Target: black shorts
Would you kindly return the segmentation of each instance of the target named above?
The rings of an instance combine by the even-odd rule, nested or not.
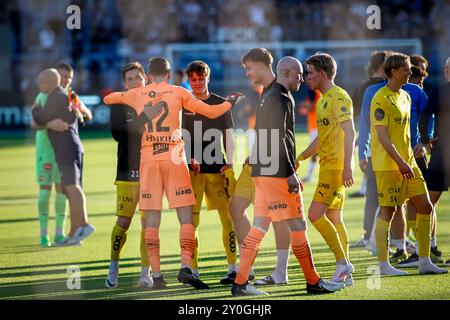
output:
[[[56,161],[57,161],[61,176],[61,183],[63,187],[74,185],[78,185],[82,188],[82,182],[83,160],[83,153],[76,151],[70,154],[62,154],[60,155],[56,154]]]
[[[442,154],[440,147],[437,144],[432,150],[430,162],[427,171],[423,172],[425,181],[426,181],[427,187],[429,191],[435,191],[440,192],[447,191],[449,187],[448,178],[446,174]]]

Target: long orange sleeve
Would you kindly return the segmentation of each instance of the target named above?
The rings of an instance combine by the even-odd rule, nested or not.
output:
[[[209,105],[200,100],[196,99],[189,92],[189,95],[186,95],[183,100],[183,104],[184,108],[192,112],[199,113],[209,118],[213,119],[218,117],[230,110],[232,106],[230,102],[224,102],[220,104],[216,105]]]
[[[117,104],[126,104],[134,108],[136,108],[138,103],[138,90],[141,88],[136,88],[128,91],[117,92],[113,92],[104,97],[103,101],[106,105]]]

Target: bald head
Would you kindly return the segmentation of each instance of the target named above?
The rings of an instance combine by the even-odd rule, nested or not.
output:
[[[303,80],[303,68],[299,60],[294,57],[286,56],[279,60],[276,68],[277,78],[277,82],[281,84],[289,91],[298,91],[301,84]]]
[[[55,69],[44,69],[39,75],[38,79],[40,90],[44,93],[49,94],[56,88],[60,85],[61,79],[59,74],[57,70]]]

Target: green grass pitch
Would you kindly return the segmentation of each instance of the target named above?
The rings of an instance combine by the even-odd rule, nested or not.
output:
[[[176,279],[180,261],[178,236],[179,224],[173,210],[164,210],[161,227],[161,251],[162,271],[168,283],[168,289],[163,291],[145,291],[136,287],[140,271],[139,245],[140,227],[139,216],[135,215],[123,253],[120,267],[119,288],[111,290],[105,289],[104,284],[109,265],[110,243],[110,233],[115,220],[115,182],[116,146],[111,137],[91,137],[84,140],[85,149],[84,184],[90,221],[98,230],[79,247],[43,248],[39,246],[39,232],[36,200],[38,188],[34,180],[35,154],[33,140],[0,139],[0,299],[232,299],[229,286],[222,286],[217,282],[226,272],[226,262],[221,240],[221,225],[215,211],[201,213],[200,233],[200,270],[202,279],[211,286],[210,290],[200,291],[181,285]],[[436,276],[421,276],[416,269],[409,269],[409,276],[375,278],[373,268],[377,266],[376,258],[363,249],[351,249],[350,256],[355,268],[355,286],[331,295],[311,296],[306,294],[304,278],[295,257],[291,254],[289,262],[289,285],[271,286],[264,289],[271,294],[264,299],[389,299],[450,299],[450,275]],[[316,266],[322,277],[331,278],[335,268],[334,257],[314,227],[309,222],[308,231]],[[444,193],[438,211],[438,244],[446,259],[450,258],[450,197]],[[363,199],[346,198],[344,217],[352,243],[361,236],[364,203]],[[276,257],[273,231],[268,232],[254,265],[257,278],[267,276],[276,264]],[[81,289],[69,290],[67,286],[69,265],[80,267]],[[304,193],[305,211],[309,207],[316,182],[306,183]],[[297,152],[301,151],[307,144],[307,134],[297,134]],[[53,238],[54,226],[53,196],[52,195],[49,228],[51,239]],[[361,175],[359,169],[355,169],[356,184],[346,193],[355,192],[360,187]],[[240,171],[240,165],[235,165],[236,177]],[[253,211],[251,206],[247,213],[252,217]],[[306,164],[300,170],[301,175],[306,170]],[[238,146],[242,148],[242,138]]]

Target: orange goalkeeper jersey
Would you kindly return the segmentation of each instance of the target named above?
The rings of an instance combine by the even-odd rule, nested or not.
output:
[[[142,137],[141,148],[141,159],[148,160],[171,160],[175,162],[186,162],[184,150],[184,143],[182,139],[181,125],[182,107],[192,112],[203,114],[209,118],[216,118],[228,111],[231,107],[231,103],[227,102],[212,106],[205,103],[197,99],[188,91],[182,87],[171,85],[166,82],[154,83],[145,86],[132,89],[128,91],[111,93],[104,98],[104,103],[108,105],[113,104],[126,104],[134,108],[139,115],[143,112],[144,106],[150,102],[154,105],[161,102],[163,105],[163,111],[155,118],[146,124],[146,129]]]

